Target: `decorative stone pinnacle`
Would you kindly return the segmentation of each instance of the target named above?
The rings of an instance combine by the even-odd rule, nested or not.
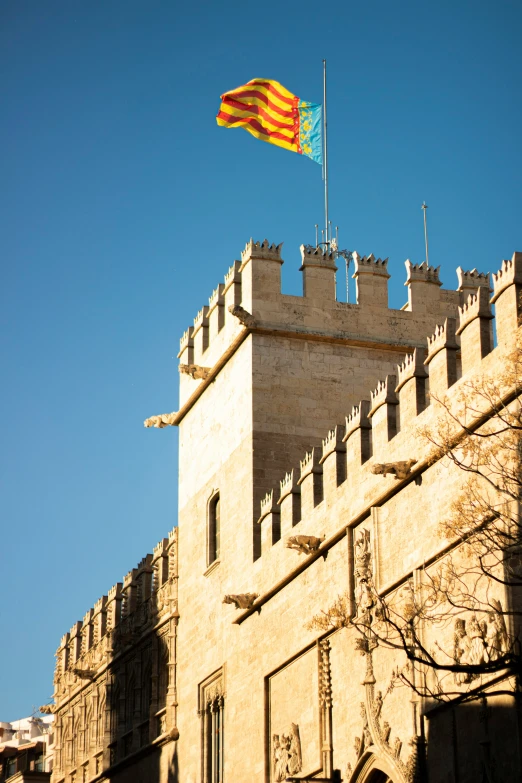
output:
[[[395,390],[397,384],[395,375],[388,375],[385,380],[379,381],[375,390],[371,392],[371,409],[368,415],[370,419],[380,407],[385,404],[397,405],[399,401],[396,395]]]
[[[322,440],[322,456],[319,463],[321,463],[332,453],[335,451],[345,452],[346,448],[343,438],[344,438],[345,430],[343,425],[337,425],[329,431],[326,438]]]
[[[372,274],[389,278],[390,276],[387,269],[388,258],[382,259],[381,258],[375,259],[374,255],[372,254],[362,258],[356,251],[352,255],[355,265],[354,278],[361,274]]]
[[[371,429],[371,424],[368,418],[370,410],[370,401],[366,400],[362,400],[358,406],[353,406],[351,413],[345,417],[345,433],[343,439],[345,443],[353,433],[358,429]]]
[[[133,584],[134,584],[136,576],[137,576],[137,569],[133,568],[124,576],[123,587],[124,590]]]
[[[169,414],[163,414],[150,417],[144,421],[144,428],[163,428],[169,426],[175,426],[175,420],[178,412],[173,412]]]
[[[194,333],[203,326],[208,326],[208,314],[209,306],[203,306],[194,319]]]
[[[228,309],[231,314],[237,318],[242,325],[248,328],[253,328],[256,324],[255,318],[245,309],[241,305],[235,304],[237,305],[230,305]]]
[[[114,600],[116,598],[121,598],[121,594],[122,588],[123,587],[122,583],[118,582],[114,586],[110,588],[107,595],[108,601]]]
[[[426,378],[428,375],[424,365],[424,351],[416,348],[413,353],[407,354],[403,362],[397,366],[397,371],[398,383],[395,391],[397,392],[404,386],[406,382],[415,377]]]
[[[277,504],[280,504],[285,497],[292,493],[297,493],[301,491],[297,483],[295,476],[295,471],[292,469],[291,471],[287,472],[284,478],[280,482],[280,497]]]
[[[503,291],[513,284],[522,285],[522,252],[515,252],[510,260],[504,260],[499,271],[492,274],[494,294],[490,303],[494,303]]]
[[[193,346],[193,328],[189,327],[183,334],[180,340],[180,353],[186,348]]]
[[[224,294],[233,283],[239,283],[241,280],[240,270],[241,262],[236,259],[232,265],[227,272],[224,277],[224,288],[223,292]]]
[[[411,262],[408,258],[405,262],[407,273],[407,279],[405,285],[409,285],[413,282],[422,282],[435,284],[441,287],[442,283],[439,278],[439,274],[440,266],[436,267],[430,266],[425,262],[417,265],[411,263]]]
[[[82,621],[77,621],[72,627],[70,631],[70,639],[74,638],[80,634],[83,625]]]
[[[306,453],[304,459],[300,461],[300,478],[297,483],[300,485],[307,476],[313,473],[321,473],[322,469],[320,466],[320,457],[318,449],[314,447],[311,451]]]
[[[214,290],[209,298],[209,313],[218,305],[223,305],[223,300],[224,284],[220,283]]]
[[[490,291],[490,277],[489,273],[479,273],[476,268],[466,271],[459,266],[456,271],[458,280],[458,286],[457,290],[461,292],[467,289],[475,289],[479,287],[486,287]]]
[[[188,365],[184,364],[180,364],[178,367],[180,373],[187,374],[194,379],[199,379],[206,380],[210,374],[211,368],[199,366],[200,365],[192,364]]]
[[[169,546],[175,541],[177,541],[178,535],[178,527],[176,526],[168,533]]]
[[[480,286],[474,294],[470,294],[467,300],[462,306],[458,308],[459,314],[459,326],[456,332],[457,335],[461,334],[464,329],[476,318],[481,318],[490,320],[494,317],[491,311],[489,296],[489,286]]]
[[[261,523],[265,517],[272,513],[280,514],[280,511],[277,505],[274,501],[274,491],[273,489],[266,493],[265,497],[262,499],[260,504],[261,508],[261,515],[257,523]]]
[[[82,627],[88,626],[90,623],[92,619],[93,614],[93,610],[92,608],[88,610],[84,616],[82,624]]]
[[[153,559],[156,560],[160,557],[163,556],[166,551],[168,544],[168,539],[164,538],[153,548]]]
[[[247,244],[241,254],[242,266],[252,258],[271,260],[282,263],[281,254],[282,242],[278,245],[270,244],[266,238],[263,242],[256,242],[251,238]]]
[[[107,596],[102,596],[95,604],[93,610],[93,614],[97,615],[98,614],[106,610],[107,598]]]
[[[336,271],[337,269],[335,262],[335,254],[326,248],[303,244],[300,247],[302,261],[302,265],[301,269],[307,266],[317,266],[330,268]]]
[[[455,338],[456,334],[456,318],[446,318],[444,324],[436,326],[435,331],[432,336],[427,338],[428,350],[427,358],[423,364],[428,364],[438,352],[444,349],[457,350],[458,346]]]

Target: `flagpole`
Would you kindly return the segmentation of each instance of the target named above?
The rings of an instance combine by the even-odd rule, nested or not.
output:
[[[426,211],[428,207],[424,201],[421,208],[423,211],[424,228],[425,244],[426,260],[426,264],[429,265],[428,243],[427,224],[427,218]]]
[[[324,149],[323,168],[325,191],[325,231],[326,247],[329,248],[330,237],[329,236],[329,223],[328,200],[328,169],[327,146],[327,100],[326,77],[326,59],[323,59],[323,145]]]

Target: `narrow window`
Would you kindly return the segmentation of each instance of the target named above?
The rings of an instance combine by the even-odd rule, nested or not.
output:
[[[208,560],[207,565],[211,565],[215,561],[219,559],[220,551],[220,498],[219,493],[213,496],[210,501],[208,511]]]

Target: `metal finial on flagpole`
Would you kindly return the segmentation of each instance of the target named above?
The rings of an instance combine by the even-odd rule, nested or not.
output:
[[[327,111],[326,68],[326,59],[323,59],[323,154],[323,171],[325,187],[325,222],[326,244],[327,248],[330,240],[329,233],[328,193],[328,169],[327,146]]]
[[[426,264],[429,265],[428,241],[427,226],[427,218],[426,211],[428,207],[424,201],[421,208],[423,211],[424,228],[425,242]]]

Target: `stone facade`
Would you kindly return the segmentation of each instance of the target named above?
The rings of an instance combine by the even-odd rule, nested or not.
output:
[[[418,431],[441,416],[440,398],[457,399],[462,374],[498,376],[507,365],[520,318],[519,278],[522,274],[522,253],[505,262],[495,281],[498,347],[493,348],[488,276],[459,269],[459,291],[443,290],[438,269],[407,262],[408,303],[400,310],[387,309],[387,260],[355,256],[357,305],[335,301],[335,255],[302,246],[303,297],[283,295],[280,290],[281,246],[250,241],[180,341],[180,411],[150,417],[146,427],[180,427],[179,526],[63,637],[58,653],[55,683],[56,755],[53,783],[80,781],[215,783],[272,783],[290,778],[403,783],[426,779],[426,763],[432,783],[514,779],[520,775],[517,719],[511,696],[495,697],[489,705],[436,708],[404,687],[395,687],[405,653],[373,646],[350,625],[318,633],[309,621],[346,595],[348,616],[373,618],[377,599],[422,581],[422,571],[443,558],[449,542],[440,538],[439,524],[463,482],[461,471],[442,460],[433,460]]]

